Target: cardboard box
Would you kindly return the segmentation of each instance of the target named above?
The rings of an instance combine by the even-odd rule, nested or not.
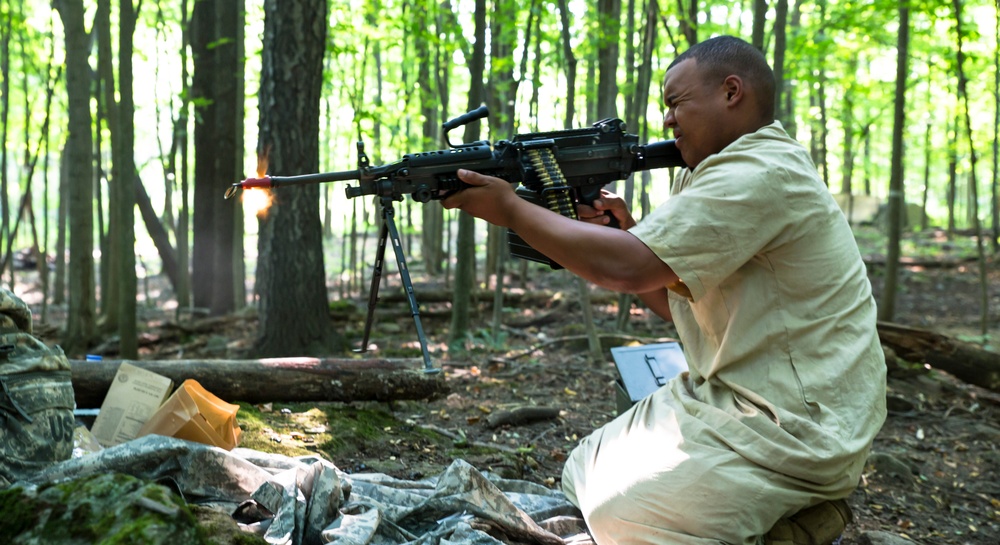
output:
[[[120,366],[102,404],[91,431],[102,446],[107,447],[122,443],[137,437],[140,429],[158,409],[171,393],[173,386],[172,379],[124,362]]]

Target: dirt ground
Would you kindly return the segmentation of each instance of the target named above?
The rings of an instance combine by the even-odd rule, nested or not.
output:
[[[500,335],[491,334],[492,304],[488,299],[478,305],[473,320],[481,326],[467,341],[468,354],[450,358],[445,350],[449,320],[446,303],[420,298],[441,288],[423,279],[418,265],[411,269],[435,365],[441,367],[452,392],[446,398],[424,401],[242,405],[239,416],[244,432],[242,446],[288,453],[321,452],[345,472],[378,471],[409,480],[437,474],[457,457],[485,470],[558,488],[563,461],[578,440],[616,416],[615,368],[607,348],[636,341],[647,343],[674,337],[669,326],[636,305],[632,310],[627,331],[616,332],[617,296],[594,290],[594,321],[603,333],[603,362],[589,362],[576,283],[568,274],[532,268],[523,286],[534,296],[530,304],[507,303]],[[842,545],[872,543],[873,531],[887,532],[922,544],[1000,544],[1000,393],[987,391],[916,363],[910,368],[893,370],[889,382],[889,417],[876,441],[859,489],[848,498],[856,520],[843,535]],[[929,329],[967,340],[983,340],[979,333],[980,308],[977,264],[957,260],[946,266],[910,266],[903,269],[894,322]],[[256,325],[252,312],[216,322],[212,331],[179,339],[167,320],[146,306],[151,321],[144,333],[143,359],[244,357]],[[418,357],[416,335],[404,299],[390,297],[400,289],[393,268],[387,272],[372,341],[382,346],[381,355]],[[353,312],[334,312],[337,329],[350,340],[360,340],[364,319],[364,298],[351,297]],[[1000,322],[1000,273],[994,262],[990,269],[991,324],[994,347]],[[883,268],[876,264],[869,267],[876,296],[881,291]],[[523,282],[515,278],[510,292],[515,293]],[[112,358],[113,348],[103,347]]]

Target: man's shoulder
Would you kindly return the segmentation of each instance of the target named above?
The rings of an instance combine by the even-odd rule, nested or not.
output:
[[[750,149],[766,148],[784,152],[795,151],[806,151],[805,147],[786,132],[780,121],[775,121],[753,132],[744,135],[735,141],[723,152],[741,152]]]
[[[788,176],[799,179],[818,179],[818,171],[808,150],[799,142],[787,134],[778,120],[752,133],[742,136],[717,155],[718,159],[731,168],[738,169],[742,177],[752,176],[756,172],[772,178],[779,171]]]

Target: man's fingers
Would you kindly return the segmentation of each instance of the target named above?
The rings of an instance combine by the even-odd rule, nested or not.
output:
[[[477,187],[485,187],[490,185],[495,178],[473,171],[466,169],[458,169],[456,174],[461,181],[468,186]],[[458,208],[465,209],[466,205],[475,203],[474,200],[483,196],[475,197],[463,190],[458,190],[453,193],[441,201],[442,205],[447,209]]]
[[[488,181],[486,176],[477,172],[465,169],[459,169],[457,172],[458,178],[465,183],[470,185],[479,186],[487,185]]]

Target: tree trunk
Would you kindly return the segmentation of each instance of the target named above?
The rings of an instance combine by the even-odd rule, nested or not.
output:
[[[685,7],[682,0],[677,0],[677,11],[680,22],[681,30],[687,42],[688,47],[692,46],[698,43],[698,5],[700,3],[696,0],[689,0],[687,6]]]
[[[570,33],[571,27],[569,19],[569,9],[567,0],[559,0],[560,22],[560,29],[562,46],[566,64],[565,69],[567,80],[566,112],[564,118],[567,124],[567,128],[575,125],[575,110],[576,82],[577,60],[572,48],[572,42]]]
[[[272,204],[260,218],[257,281],[260,323],[255,349],[260,356],[307,355],[327,354],[342,349],[343,340],[333,331],[329,317],[324,267],[318,184],[272,190]],[[319,159],[318,143],[323,60],[326,44],[327,7],[325,0],[299,0],[283,3],[266,0],[258,143],[261,150],[271,149],[269,164],[274,174],[293,174],[317,171]]]
[[[969,149],[970,177],[969,183],[970,199],[970,214],[976,239],[979,268],[981,316],[981,332],[985,337],[989,332],[989,289],[986,258],[983,240],[983,232],[979,219],[978,190],[978,180],[976,174],[977,160],[978,156],[975,145],[967,87],[968,80],[964,71],[964,35],[962,25],[962,5],[961,0],[952,0],[956,24],[956,66],[958,74],[958,97],[963,106],[963,117]]]
[[[489,18],[489,42],[490,46],[489,81],[485,91],[487,105],[490,111],[489,130],[489,138],[494,141],[511,137],[514,133],[516,118],[515,105],[519,80],[515,76],[516,63],[514,55],[518,39],[518,3],[513,0],[496,0]],[[507,249],[503,242],[505,230],[490,224],[487,228],[487,252],[484,267],[484,281],[488,282],[489,276],[497,270],[497,261]],[[525,48],[531,44],[524,43]]]
[[[69,209],[70,165],[69,140],[64,145],[60,153],[58,187],[58,212],[56,226],[55,260],[52,287],[52,303],[57,306],[66,303],[67,283],[66,277],[67,267],[67,229]]]
[[[475,285],[476,266],[475,243],[475,224],[474,217],[462,211],[458,211],[458,229],[456,244],[456,257],[455,282],[451,297],[453,311],[449,333],[449,351],[462,352],[470,325],[471,303],[472,292]],[[482,103],[485,95],[484,80],[485,66],[486,0],[475,0],[475,40],[469,69],[471,82],[468,97],[467,107],[470,112]],[[465,125],[464,142],[472,142],[480,139],[481,121],[476,120]]]
[[[648,108],[650,91],[652,83],[653,57],[656,45],[656,27],[659,14],[657,0],[650,0],[647,4],[644,15],[641,63],[636,76],[635,98],[632,103],[633,107],[625,113],[627,126],[638,132],[643,136],[642,141],[647,140],[648,132],[648,123],[644,118]],[[634,295],[624,293],[619,296],[618,313],[616,320],[616,329],[623,331],[627,330]],[[630,209],[635,210],[634,196],[635,192],[635,176],[633,175],[626,181],[624,198]],[[649,172],[643,170],[642,177],[644,184]],[[568,124],[565,128],[571,128]]]
[[[786,87],[786,82],[784,74],[787,39],[786,27],[788,2],[784,0],[776,0],[775,19],[773,31],[774,37],[774,44],[772,68],[775,81],[775,117],[787,128],[791,131],[789,122],[794,119],[794,112],[787,111],[791,108],[785,108],[786,102],[782,99],[789,91]],[[794,132],[789,133],[794,138]]]
[[[122,357],[132,359],[138,357],[136,301],[137,287],[135,245],[135,185],[137,178],[134,156],[134,114],[132,60],[132,42],[137,14],[131,0],[120,0],[119,83],[120,109],[119,114],[119,135],[120,149],[118,156],[121,162],[117,177],[113,182],[117,187],[117,202],[112,203],[117,223],[116,236],[112,243],[113,252],[117,257],[117,281],[114,287],[118,294],[118,332],[120,339],[120,352]]]
[[[922,181],[924,186],[921,197],[921,230],[926,230],[929,226],[928,202],[930,191],[932,155],[933,149],[932,136],[934,128],[934,124],[929,117],[925,123],[925,129],[923,142],[924,160]],[[928,109],[932,108],[931,89],[931,78],[928,76],[927,89],[927,101]]]
[[[909,10],[908,3],[901,1],[899,5],[899,25],[897,45],[897,63],[895,104],[893,130],[890,185],[889,189],[888,230],[887,267],[882,296],[878,309],[879,319],[889,321],[893,319],[898,281],[902,216],[905,210],[903,166],[904,150],[903,134],[905,129],[906,84],[908,69],[908,58]]]
[[[948,179],[946,192],[947,214],[947,226],[946,230],[949,241],[953,239],[956,229],[955,212],[957,188],[957,166],[958,162],[957,151],[958,128],[957,117],[957,113],[955,113],[952,122],[947,123],[948,144],[947,148],[948,158]]]
[[[768,6],[767,0],[752,0],[752,6],[753,14],[751,36],[751,44],[761,51],[766,51],[764,41],[767,18]]]
[[[121,150],[120,114],[116,96],[115,69],[111,30],[111,0],[99,0],[95,20],[95,32],[97,36],[97,65],[98,81],[96,85],[98,110],[96,163],[98,167],[96,187],[98,192],[96,201],[102,203],[101,189],[102,149],[102,119],[106,125],[110,143],[110,166],[104,173],[108,183],[109,216],[107,221],[108,231],[104,233],[103,204],[98,207],[98,227],[100,254],[100,303],[99,312],[102,317],[102,331],[107,332],[116,332],[119,326],[120,296],[118,274],[121,268],[118,253],[110,247],[110,242],[116,240],[119,226],[118,214],[120,170],[122,166]]]
[[[181,68],[181,86],[184,97],[181,104],[175,129],[175,135],[179,139],[180,165],[180,178],[181,201],[176,232],[178,281],[175,285],[178,305],[178,314],[191,306],[190,243],[190,235],[189,160],[189,113],[191,106],[189,99],[191,95],[190,82],[188,71],[188,47],[190,40],[190,20],[188,16],[188,0],[181,0],[182,41],[180,50]]]
[[[438,40],[430,38],[437,33],[433,23],[434,17],[428,7],[436,4],[419,2],[413,5],[412,25],[416,58],[419,62],[418,69],[419,92],[418,97],[422,120],[421,139],[422,148],[429,151],[442,148],[441,140],[440,97],[437,86],[436,70],[432,48]],[[420,242],[421,254],[427,274],[437,276],[442,272],[444,211],[439,202],[431,201],[420,207],[422,223]]]
[[[63,23],[65,34],[67,100],[69,114],[66,162],[69,166],[68,200],[70,267],[74,274],[69,275],[69,300],[66,331],[62,346],[69,355],[81,353],[93,339],[95,330],[95,299],[93,219],[93,178],[91,117],[90,106],[90,67],[88,57],[88,37],[84,24],[84,12],[82,0],[58,0],[55,4]]]
[[[844,129],[842,178],[840,192],[849,196],[853,195],[852,179],[855,156],[854,94],[849,91],[852,84],[848,83],[848,90],[843,99],[843,125]],[[856,73],[858,64],[856,57],[848,63],[850,73]],[[853,210],[849,209],[848,220],[853,220],[852,216]]]
[[[220,197],[226,188],[242,177],[243,145],[243,105],[242,82],[244,75],[242,53],[243,0],[221,0],[216,2],[195,2],[192,23],[191,39],[195,68],[191,89],[192,96],[201,102],[196,108],[195,136],[194,243],[191,262],[193,269],[192,295],[194,306],[208,309],[211,315],[225,314],[237,308],[234,279],[243,276],[234,271],[243,267],[242,254],[242,225],[237,223],[236,205]],[[233,259],[238,253],[240,260]]]
[[[171,244],[167,230],[160,221],[140,177],[137,174],[134,178],[134,198],[147,231],[157,250],[161,260],[163,270],[175,292],[179,294],[180,278],[177,253]]]
[[[391,359],[277,358],[256,360],[159,360],[128,361],[128,363],[169,378],[177,385],[188,379],[195,379],[210,392],[227,401],[241,401],[249,403],[331,401],[386,401],[436,399],[448,393],[448,387],[443,373],[427,373],[421,370],[421,361],[413,359]],[[74,391],[78,408],[99,408],[122,361],[118,360],[91,361],[71,360]]]
[[[879,322],[877,327],[881,343],[893,349],[896,355],[909,362],[920,364],[927,364],[937,369],[947,372],[968,383],[995,391],[1000,392],[1000,354],[985,350],[974,344],[962,341],[931,331],[885,322]]]
[[[990,203],[992,226],[991,246],[994,253],[1000,253],[1000,8],[995,13],[995,29],[996,37],[994,47],[994,56],[993,60],[994,76],[993,96],[994,104],[994,112],[992,154],[991,198]]]
[[[10,41],[14,16],[8,11],[3,21],[4,27],[0,33],[0,76],[2,80],[0,84],[0,142],[3,142],[3,147],[0,151],[0,243],[6,242],[8,238],[10,209],[9,203],[8,178],[8,143],[10,99]],[[11,248],[4,248],[0,245],[0,250],[11,254]],[[5,273],[5,269],[0,269],[0,280]],[[13,274],[10,282],[13,286]]]
[[[601,23],[594,26],[600,34],[596,37],[599,64],[597,98],[597,117],[601,119],[618,117],[617,108],[618,87],[617,78],[619,46],[621,29],[621,13],[622,9],[621,0],[598,0],[598,16]]]

